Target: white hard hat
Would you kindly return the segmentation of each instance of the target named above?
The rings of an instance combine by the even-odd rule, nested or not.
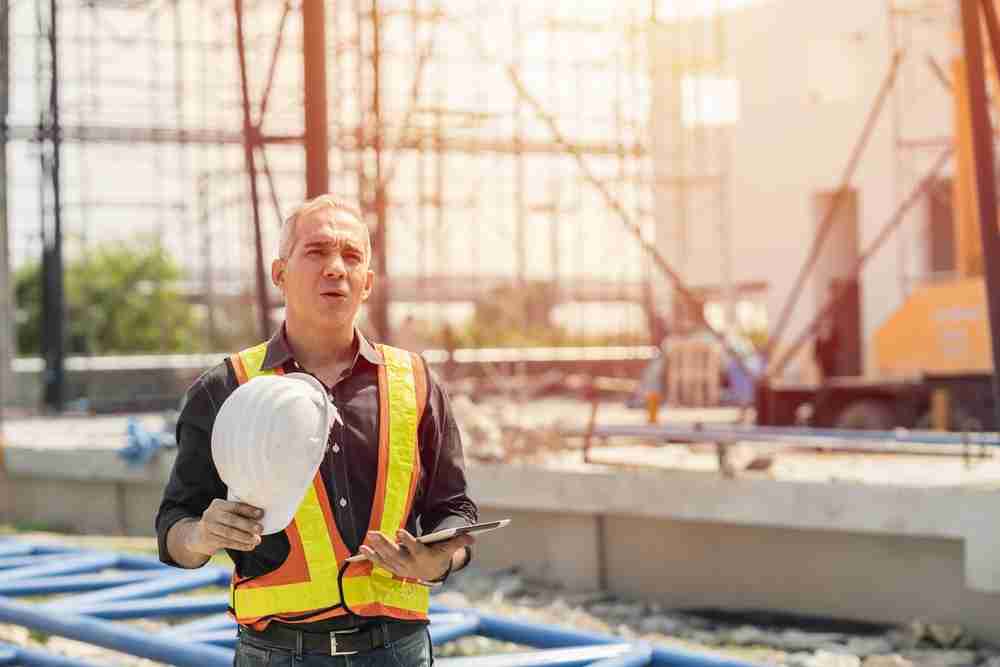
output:
[[[246,503],[263,509],[263,535],[283,531],[291,522],[324,457],[329,431],[340,418],[323,385],[317,378],[305,373],[292,373],[285,375],[262,375],[240,385],[225,401],[217,414],[211,436],[212,457],[221,480],[228,486],[228,499]]]

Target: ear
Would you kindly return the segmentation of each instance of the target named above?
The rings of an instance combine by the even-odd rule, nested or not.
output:
[[[286,260],[280,258],[273,260],[271,267],[271,277],[274,285],[283,291],[284,289],[284,280],[285,276]]]
[[[365,284],[361,292],[361,302],[367,301],[373,288],[374,284],[374,273],[372,270],[368,270],[366,276]]]

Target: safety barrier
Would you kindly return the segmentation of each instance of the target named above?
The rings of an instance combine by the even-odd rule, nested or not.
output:
[[[232,665],[236,640],[235,623],[226,613],[229,595],[178,595],[199,589],[228,586],[229,572],[223,568],[208,566],[194,572],[167,567],[152,557],[92,551],[0,538],[0,622],[22,626],[42,633],[64,637],[164,663],[183,666],[220,667]],[[442,667],[531,667],[536,665],[620,667],[661,666],[697,667],[750,667],[748,662],[670,647],[654,647],[642,642],[629,642],[613,637],[530,623],[469,610],[456,610],[432,603],[430,633],[434,646],[472,635],[516,643],[532,650],[484,656],[439,659],[435,662]],[[93,662],[56,655],[45,651],[0,643],[0,665],[22,665],[26,667],[96,667]],[[155,634],[113,621],[131,619],[183,618],[191,615],[199,618],[170,626]],[[39,602],[26,602],[14,598],[59,595]]]

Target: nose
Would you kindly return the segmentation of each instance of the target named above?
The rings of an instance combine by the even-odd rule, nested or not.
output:
[[[330,258],[326,263],[324,267],[324,275],[330,277],[339,278],[346,274],[346,269],[340,253],[335,252],[330,254]]]

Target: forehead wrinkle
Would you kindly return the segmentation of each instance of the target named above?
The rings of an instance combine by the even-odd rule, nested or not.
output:
[[[303,241],[303,247],[330,246],[345,247],[353,249],[361,252],[362,245],[348,234],[342,231],[321,230],[313,233]]]

